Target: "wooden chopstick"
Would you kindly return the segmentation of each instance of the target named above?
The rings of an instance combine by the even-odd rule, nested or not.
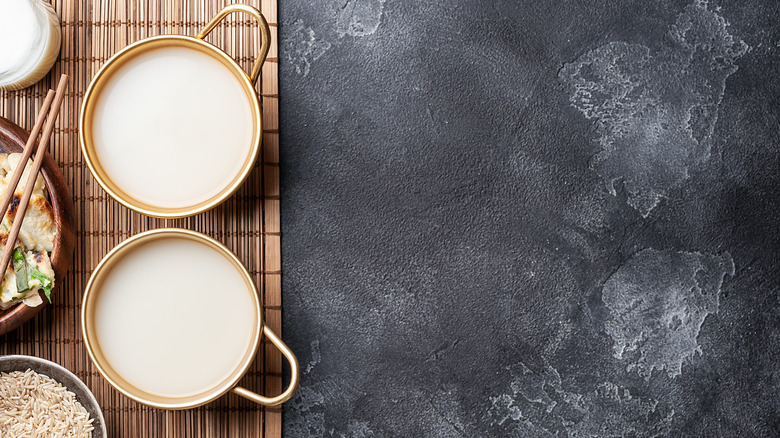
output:
[[[40,113],[35,125],[39,128],[42,116],[46,118],[45,126],[40,140],[37,145],[33,164],[25,184],[25,188],[14,218],[13,225],[3,250],[0,262],[0,275],[4,275],[12,256],[13,249],[24,219],[28,205],[49,141],[61,104],[64,99],[68,81],[68,76],[63,74],[60,78],[55,95],[48,114]],[[19,162],[17,170],[26,168],[27,160],[31,154],[37,133],[34,128],[25,147],[24,160]],[[14,194],[21,175],[21,171],[19,177],[14,185],[8,185],[6,195],[2,200],[7,209],[6,197],[10,200]],[[2,212],[4,216],[6,212],[4,208]],[[47,101],[51,102],[47,94]]]

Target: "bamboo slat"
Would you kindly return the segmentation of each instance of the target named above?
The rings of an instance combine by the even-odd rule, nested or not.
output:
[[[140,405],[117,392],[100,375],[90,361],[83,343],[79,315],[84,288],[94,267],[107,252],[126,238],[148,229],[171,226],[191,229],[210,235],[230,248],[247,267],[259,287],[266,321],[276,333],[281,333],[281,286],[278,149],[278,85],[276,58],[266,62],[256,88],[263,104],[263,149],[252,173],[233,197],[215,209],[190,218],[173,220],[153,219],[128,210],[108,196],[92,177],[81,155],[78,140],[78,116],[85,91],[93,75],[115,53],[131,43],[150,36],[173,33],[193,35],[230,0],[148,0],[84,1],[54,0],[53,4],[62,20],[62,45],[60,59],[46,78],[34,86],[14,92],[0,92],[0,115],[29,130],[45,94],[62,72],[71,77],[69,92],[56,125],[49,151],[60,166],[72,191],[77,238],[73,264],[65,278],[58,278],[54,303],[18,329],[0,338],[0,354],[27,354],[49,359],[70,369],[89,386],[102,406],[110,437],[281,437],[281,408],[264,409],[231,393],[201,408],[182,411],[165,411]],[[250,17],[232,14],[208,36],[207,40],[226,51],[248,72],[260,47],[260,32]],[[262,345],[249,371],[239,384],[269,395],[281,389],[282,358],[270,345]],[[262,11],[276,36],[277,11],[276,0],[244,0]],[[276,57],[277,41],[273,38],[269,55]]]

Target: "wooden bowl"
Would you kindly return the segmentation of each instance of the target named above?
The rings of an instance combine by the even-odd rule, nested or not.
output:
[[[55,284],[52,295],[52,299],[56,304],[58,285],[63,282],[65,274],[71,265],[75,242],[75,235],[73,223],[73,207],[70,191],[59,168],[48,153],[44,158],[41,170],[49,196],[49,200],[53,208],[56,231],[51,260],[55,275]],[[21,153],[29,135],[24,129],[6,119],[0,117],[0,153]],[[49,302],[41,292],[44,304],[34,307],[30,307],[22,303],[4,311],[0,311],[0,334],[4,334],[14,329],[31,318]]]

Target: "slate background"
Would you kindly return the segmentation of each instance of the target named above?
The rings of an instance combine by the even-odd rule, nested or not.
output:
[[[780,274],[779,206],[780,3],[773,1],[541,1],[281,0],[280,7],[281,166],[284,338],[300,358],[303,376],[298,394],[284,406],[284,433],[286,437],[456,436],[780,436]]]

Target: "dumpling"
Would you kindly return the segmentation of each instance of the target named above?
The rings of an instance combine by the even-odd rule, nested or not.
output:
[[[53,209],[46,197],[43,179],[39,173],[36,181],[18,238],[26,249],[38,251],[45,250],[51,252],[53,248],[56,229]],[[19,185],[9,206],[7,218],[0,223],[0,241],[4,241],[10,231],[24,188],[24,182],[27,178],[32,163],[28,159],[28,167],[23,174]],[[0,160],[0,168],[5,174],[0,179],[0,188],[4,194],[13,173],[20,161],[21,154],[11,154],[6,157],[1,155],[6,161]]]
[[[43,301],[39,292],[43,290],[48,298],[54,283],[54,273],[48,252],[53,251],[56,229],[53,210],[48,200],[43,178],[38,174],[23,222],[18,237],[14,261],[7,268],[0,283],[0,309],[7,309],[21,302],[32,307],[40,305]],[[5,245],[19,206],[32,163],[29,159],[27,165],[14,194],[6,215],[0,222],[0,249]],[[13,172],[20,163],[21,154],[0,154],[0,197],[6,192]],[[14,265],[19,269],[19,273],[15,272]],[[23,291],[19,292],[20,287]]]
[[[23,294],[18,293],[16,282],[16,276],[14,271],[10,266],[6,271],[1,284],[0,285],[0,308],[6,309],[15,305],[21,300],[23,299]]]
[[[39,293],[42,289],[48,298],[54,283],[54,273],[48,253],[44,251],[26,251],[24,255],[24,261],[23,265],[25,270],[27,289],[19,293],[18,287],[19,273],[14,270],[14,263],[10,264],[0,284],[0,309],[7,309],[21,302],[31,307],[37,306],[43,303]],[[24,251],[19,248],[15,249]]]
[[[4,186],[7,186],[10,181],[14,171],[19,164],[21,157],[21,153],[8,154],[5,161],[1,163],[5,174],[3,177]],[[29,174],[32,168],[32,160],[28,159],[27,163],[16,190],[16,192],[20,194],[24,192],[24,191]],[[35,181],[34,186],[33,193],[41,196],[45,196],[45,184],[42,176],[39,172]],[[3,192],[5,191],[5,187],[3,187]]]
[[[51,252],[53,249],[56,226],[53,217],[53,210],[47,200],[38,195],[32,195],[18,237],[24,247],[30,250],[39,251],[43,250]],[[9,214],[0,224],[0,241],[4,242],[8,235],[12,226],[12,222],[7,218],[14,219],[16,213],[15,208],[18,207],[18,199],[15,195],[16,205],[13,201],[9,207]]]

